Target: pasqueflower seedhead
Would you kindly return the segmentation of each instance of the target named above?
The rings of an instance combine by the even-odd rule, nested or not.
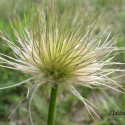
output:
[[[36,20],[35,28],[32,28],[28,22],[25,27],[21,27],[20,33],[13,28],[17,43],[14,42],[1,32],[1,37],[12,50],[14,55],[13,57],[0,53],[0,66],[20,71],[28,74],[31,76],[29,79],[17,84],[9,87],[17,86],[29,82],[27,81],[32,81],[34,86],[40,85],[41,83],[52,84],[50,85],[58,84],[66,86],[70,91],[83,101],[90,114],[92,110],[92,112],[96,114],[92,108],[93,104],[89,102],[85,99],[78,93],[74,87],[74,85],[80,85],[92,88],[95,87],[105,86],[119,91],[114,85],[116,85],[122,88],[116,81],[116,77],[113,76],[114,73],[122,71],[113,65],[121,64],[113,61],[114,57],[118,54],[120,49],[116,46],[117,40],[116,35],[112,36],[108,26],[105,24],[100,27],[101,23],[101,19],[102,15],[94,15],[90,13],[88,14],[82,10],[76,11],[78,12],[71,13],[71,11],[65,11],[59,14],[58,10],[49,7],[46,11],[42,10],[38,10],[38,17]]]

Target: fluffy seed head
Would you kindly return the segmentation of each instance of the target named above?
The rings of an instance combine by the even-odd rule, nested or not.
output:
[[[107,35],[108,30],[106,27],[97,33],[96,32],[100,17],[94,16],[90,18],[85,13],[81,11],[77,12],[74,17],[69,13],[64,13],[60,15],[54,12],[50,12],[50,10],[46,11],[48,12],[39,11],[39,16],[36,29],[32,30],[31,26],[27,26],[21,30],[21,33],[18,33],[15,29],[15,35],[19,44],[17,45],[3,36],[1,37],[6,40],[8,45],[13,51],[17,58],[11,59],[15,62],[7,61],[1,57],[2,61],[9,66],[16,69],[29,74],[37,80],[43,80],[47,82],[54,83],[61,83],[65,82],[66,83],[70,81],[74,83],[74,82],[78,82],[82,84],[86,84],[89,85],[94,83],[103,79],[104,78],[99,75],[103,73],[103,68],[108,64],[110,60],[106,60],[106,56],[110,56],[110,53],[115,50],[114,46],[115,40],[114,38],[110,39],[110,31]]]
[[[115,84],[119,86],[115,80],[116,77],[110,77],[113,73],[121,71],[120,69],[116,69],[113,65],[120,64],[112,61],[115,56],[118,52],[119,49],[116,46],[116,36],[110,37],[112,36],[108,26],[102,24],[100,28],[101,23],[101,19],[102,15],[98,16],[96,15],[88,14],[82,10],[76,11],[78,12],[73,13],[66,11],[62,13],[58,13],[58,11],[49,7],[47,11],[39,10],[38,18],[36,20],[35,28],[32,28],[28,22],[25,27],[21,27],[20,33],[14,29],[15,36],[18,43],[16,44],[12,41],[5,35],[1,34],[1,37],[5,40],[7,44],[12,50],[15,56],[16,57],[11,57],[1,53],[0,62],[0,66],[8,68],[18,70],[22,72],[27,73],[31,75],[31,79],[28,80],[34,80],[34,85],[38,84],[42,82],[44,83],[57,84],[63,84],[68,86],[72,92],[82,100],[87,108],[93,111],[91,107],[87,106],[88,101],[84,100],[76,90],[74,89],[73,84],[83,85],[89,87],[100,86],[104,86],[118,90],[114,87],[111,86]]]
[[[2,34],[2,37],[13,51],[16,57],[8,61],[1,57],[1,61],[8,66],[21,71],[29,74],[37,79],[44,81],[52,83],[67,83],[71,82],[75,83],[75,82],[88,85],[93,84],[98,81],[104,79],[99,75],[103,73],[103,69],[105,65],[109,64],[110,60],[106,60],[110,53],[115,50],[114,46],[115,42],[115,38],[110,39],[110,31],[108,34],[108,27],[103,27],[102,29],[98,29],[98,26],[101,16],[94,15],[90,15],[90,16],[81,10],[74,15],[68,12],[64,12],[63,14],[59,15],[58,13],[52,12],[49,9],[47,12],[39,11],[39,17],[37,21],[36,27],[37,28],[33,29],[28,25],[22,29],[20,33],[14,30],[15,34],[18,44],[14,44],[13,42],[6,38]],[[101,30],[98,32],[97,34],[97,30]]]

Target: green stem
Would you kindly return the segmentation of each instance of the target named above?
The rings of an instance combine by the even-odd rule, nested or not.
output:
[[[54,125],[55,109],[56,103],[56,99],[58,91],[58,85],[56,85],[58,84],[54,85],[54,87],[52,87],[51,91],[50,102],[49,107],[48,118],[47,125]]]

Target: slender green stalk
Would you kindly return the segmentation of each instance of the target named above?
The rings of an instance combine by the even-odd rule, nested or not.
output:
[[[56,105],[56,99],[58,91],[58,85],[56,85],[58,84],[54,85],[54,87],[52,87],[51,91],[50,102],[49,107],[48,118],[47,125],[54,125],[55,109]]]

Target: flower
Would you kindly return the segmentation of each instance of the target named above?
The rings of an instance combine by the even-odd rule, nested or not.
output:
[[[41,10],[37,11],[39,12],[36,24],[34,29],[28,22],[25,27],[20,26],[21,28],[21,32],[19,32],[14,29],[14,33],[16,37],[17,43],[12,41],[5,35],[1,32],[1,37],[12,50],[15,57],[13,57],[0,53],[0,66],[12,69],[21,71],[21,72],[29,74],[30,78],[20,83],[2,88],[3,89],[18,86],[31,81],[33,82],[32,86],[37,86],[38,87],[43,83],[52,84],[50,85],[58,84],[66,86],[69,90],[81,100],[85,105],[90,114],[92,112],[98,116],[92,107],[96,107],[92,103],[82,97],[74,87],[76,85],[86,86],[91,88],[96,87],[100,87],[105,86],[121,92],[121,91],[114,86],[115,85],[123,89],[121,85],[117,84],[116,77],[113,77],[113,74],[117,72],[122,72],[122,69],[117,69],[114,65],[121,64],[113,61],[114,57],[119,53],[117,52],[121,49],[116,46],[117,39],[115,34],[112,38],[111,32],[106,24],[101,28],[99,27],[100,25],[102,15],[99,16],[85,13],[82,9],[72,14],[71,12],[65,11],[61,14],[55,9],[49,7],[47,11]]]

